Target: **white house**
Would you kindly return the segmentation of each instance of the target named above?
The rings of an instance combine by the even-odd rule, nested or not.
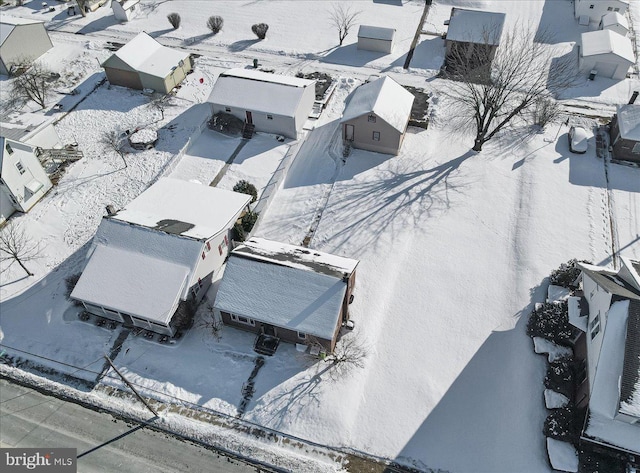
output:
[[[213,275],[220,269],[229,252],[231,231],[237,220],[248,207],[251,197],[247,195],[181,180],[162,178],[121,210],[103,218],[87,255],[86,267],[71,294],[72,298],[81,302],[89,313],[168,335],[174,335],[177,330],[174,315],[192,311],[211,285]]]
[[[603,77],[615,79],[624,79],[630,67],[635,61],[635,57],[630,39],[619,34],[611,30],[607,29],[603,30],[585,32],[581,34],[579,61],[579,69],[582,74],[589,74],[593,71],[596,71],[598,77]]]
[[[357,49],[379,52],[391,53],[393,48],[396,30],[392,28],[387,28],[374,26],[360,25],[358,33],[358,38]]]
[[[135,37],[106,60],[102,64],[110,84],[123,86],[135,89],[151,89],[163,93],[167,93],[180,84],[191,70],[192,66],[190,54],[186,52],[173,49],[163,46],[145,32],[141,32]]]
[[[590,22],[594,22],[598,24],[603,16],[610,12],[616,12],[625,15],[629,5],[629,0],[574,0],[574,4],[575,18],[588,17]]]
[[[622,257],[622,267],[616,272],[600,267],[581,263],[582,303],[588,307],[583,324],[574,324],[584,332],[583,340],[586,345],[586,356],[588,388],[588,412],[581,440],[625,454],[633,462],[640,453],[640,262]],[[577,320],[576,315],[570,313],[570,320]],[[583,404],[583,399],[575,399],[578,405]]]
[[[111,5],[114,16],[116,19],[122,22],[126,22],[132,19],[136,14],[139,8],[139,0],[112,0]]]
[[[623,36],[626,36],[629,30],[629,26],[627,20],[625,16],[619,13],[615,12],[609,12],[603,16],[601,20],[598,28],[602,30],[607,29],[613,31]]]
[[[341,122],[343,140],[356,148],[394,155],[399,153],[409,121],[414,100],[414,96],[402,86],[389,77],[385,76],[360,86],[356,90],[345,108]]]
[[[36,147],[0,136],[0,223],[4,222],[8,217],[16,211],[26,212],[33,207],[38,200],[51,188],[52,184],[34,152]]]
[[[295,139],[302,129],[312,110],[315,99],[315,81],[294,77],[267,73],[252,69],[242,69],[238,68],[226,71],[220,75],[214,85],[208,101],[211,105],[212,114],[223,112],[230,114],[254,126],[255,130],[269,133],[280,134]]]
[[[43,21],[11,17],[4,14],[0,18],[0,74],[7,75],[11,72],[11,67],[26,62],[30,62],[40,57],[53,46],[45,27]]]
[[[231,252],[214,303],[214,309],[224,323],[253,332],[260,333],[293,343],[304,344],[318,343],[328,352],[333,352],[340,328],[350,318],[348,309],[355,283],[357,260],[329,254],[312,249],[256,238],[252,238]]]

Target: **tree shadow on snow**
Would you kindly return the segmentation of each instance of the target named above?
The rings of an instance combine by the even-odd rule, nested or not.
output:
[[[243,51],[247,49],[251,46],[259,42],[260,40],[256,38],[257,39],[253,39],[241,40],[232,43],[227,47],[230,52],[239,52]]]

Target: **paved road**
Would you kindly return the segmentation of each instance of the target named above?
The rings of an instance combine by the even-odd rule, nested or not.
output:
[[[116,420],[112,416],[85,408],[0,379],[0,447],[59,447],[78,448],[78,472],[121,472],[134,473],[159,472],[168,473],[205,472],[244,473],[257,471],[255,467],[233,460],[202,447],[178,440],[164,434]]]

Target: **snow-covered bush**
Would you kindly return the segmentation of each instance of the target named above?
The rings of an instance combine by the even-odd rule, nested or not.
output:
[[[560,345],[567,344],[573,337],[576,329],[569,324],[568,311],[568,306],[566,300],[559,303],[545,303],[537,308],[530,314],[527,326],[527,334],[532,337],[542,337],[555,343]]]
[[[211,30],[213,34],[216,34],[220,32],[223,26],[224,21],[222,17],[218,16],[212,16],[208,18],[207,23],[207,27]]]
[[[584,444],[579,452],[581,471],[586,472],[619,473],[626,473],[630,470],[626,470],[626,463],[625,459],[613,455],[611,451],[606,451],[594,448],[588,448],[592,446]]]
[[[544,381],[545,388],[550,389],[565,396],[569,399],[572,399],[574,391],[574,376],[571,362],[564,360],[549,363]]]
[[[180,27],[181,19],[180,15],[179,14],[174,12],[167,15],[167,19],[174,29],[178,29]]]
[[[240,180],[234,185],[233,190],[235,192],[247,194],[252,196],[251,204],[257,200],[257,190],[255,186],[249,182],[245,180]]]
[[[256,24],[252,25],[251,29],[254,34],[261,40],[265,39],[267,31],[269,27],[267,24],[263,23],[258,23],[260,24]]]
[[[577,445],[580,432],[580,423],[575,411],[572,407],[564,407],[566,408],[555,409],[548,415],[544,423],[543,432],[545,436]]]
[[[574,283],[580,274],[581,270],[577,265],[578,261],[575,259],[571,259],[566,263],[562,263],[559,268],[552,271],[549,278],[551,284],[573,289],[578,288]],[[580,261],[586,263],[586,261]]]

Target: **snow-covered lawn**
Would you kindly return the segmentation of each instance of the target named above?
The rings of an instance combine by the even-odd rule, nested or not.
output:
[[[93,78],[90,83],[68,76],[68,85],[87,87],[101,77],[95,59],[106,58],[105,40],[124,41],[143,28],[170,46],[192,48],[216,57],[201,57],[157,127],[160,139],[155,149],[125,155],[126,162],[99,142],[106,131],[155,123],[160,114],[140,92],[102,85],[56,126],[63,142],[78,142],[86,157],[70,167],[60,182],[30,213],[14,219],[43,245],[43,258],[34,262],[35,284],[13,267],[1,277],[0,344],[70,364],[57,369],[92,379],[96,373],[79,371],[78,367],[99,371],[118,334],[80,321],[66,299],[64,278],[82,269],[85,248],[108,205],[124,206],[163,173],[208,185],[241,141],[206,129],[191,143],[209,113],[205,102],[220,68],[245,62],[254,53],[279,72],[344,69],[332,102],[303,144],[269,207],[261,217],[257,235],[299,245],[322,216],[309,246],[360,260],[352,316],[357,326],[352,335],[365,341],[368,355],[364,367],[333,380],[322,362],[313,363],[284,343],[261,369],[255,381],[255,394],[243,418],[318,443],[356,449],[416,466],[462,472],[549,471],[542,426],[546,413],[542,397],[545,360],[535,355],[525,331],[526,318],[534,303],[545,300],[547,273],[572,257],[600,263],[611,262],[610,214],[615,216],[613,244],[626,256],[640,258],[638,211],[640,204],[640,169],[608,164],[609,199],[603,161],[596,158],[594,138],[586,155],[569,154],[564,124],[552,124],[543,134],[515,126],[490,142],[481,153],[470,152],[471,136],[452,129],[448,104],[437,96],[441,81],[431,78],[442,62],[442,38],[423,34],[409,72],[399,70],[424,4],[416,1],[351,2],[363,12],[360,22],[398,28],[398,43],[392,55],[377,57],[355,50],[355,29],[337,50],[334,31],[326,25],[329,2],[305,1],[221,2],[187,1],[161,2],[142,0],[144,14],[128,24],[116,24],[105,7],[86,18],[67,18],[64,10],[45,14],[28,7],[2,10],[50,20],[49,27],[59,31],[83,31],[84,37],[53,33],[56,48],[44,58],[62,65],[67,54],[72,73]],[[253,335],[226,327],[219,342],[200,323],[208,308],[204,302],[194,328],[174,345],[163,345],[129,335],[114,362],[148,394],[192,402],[235,416],[243,385],[254,367]],[[367,76],[371,68],[434,93],[429,130],[410,129],[399,157],[356,150],[342,163],[338,122],[345,100],[358,82],[346,78]],[[573,20],[570,2],[452,0],[435,3],[424,30],[440,31],[452,5],[505,12],[558,30],[558,45],[569,51],[581,31]],[[242,178],[262,189],[293,142],[278,143],[272,135],[259,134],[242,149],[218,186],[229,189]],[[581,84],[566,95],[596,114],[612,114],[614,104],[624,103],[640,83],[635,79],[617,82],[600,79]],[[225,17],[225,28],[219,36],[208,36],[204,21],[213,13]],[[254,41],[249,25],[263,20],[271,26],[265,42]],[[184,18],[181,29],[171,30],[165,16],[175,9]],[[592,118],[572,117],[588,127],[597,124]],[[186,155],[178,154],[190,142]]]

